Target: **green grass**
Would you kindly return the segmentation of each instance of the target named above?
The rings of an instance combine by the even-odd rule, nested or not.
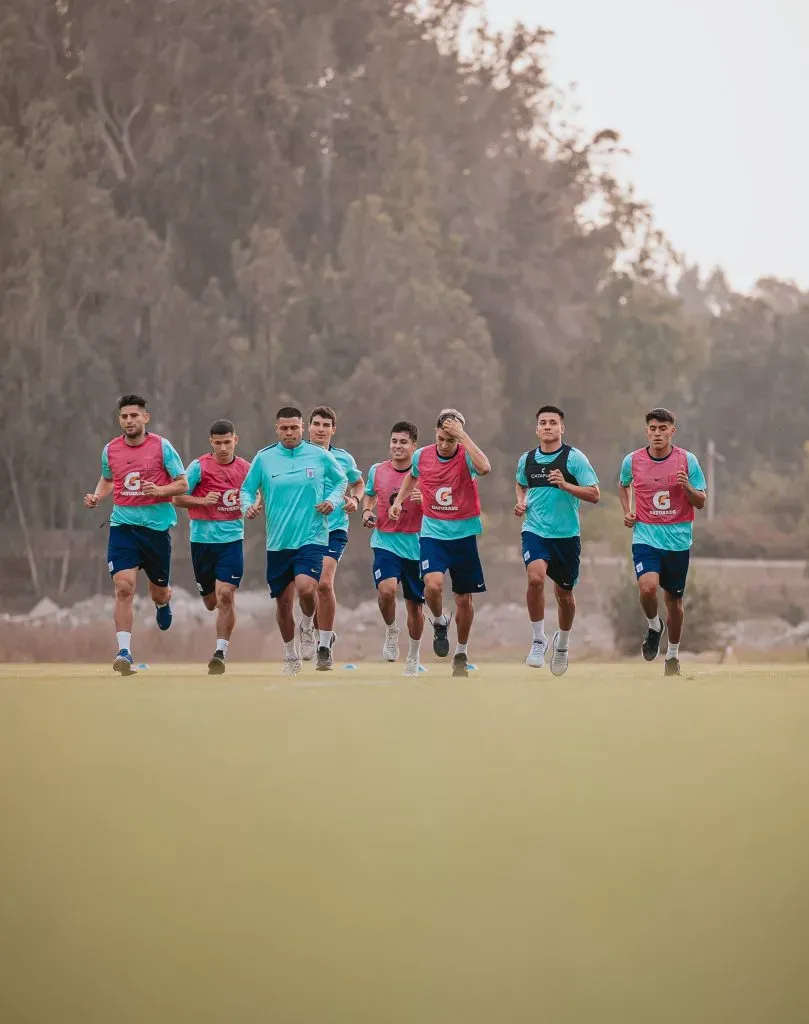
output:
[[[450,680],[443,665],[414,681],[378,667],[284,681],[274,666],[233,666],[224,680],[208,679],[198,667],[155,668],[127,681],[98,666],[0,666],[0,1018],[4,1024],[544,1024],[804,1024],[809,1018],[809,674],[805,666],[727,668],[699,665],[683,679],[664,681],[657,665],[574,665],[562,680],[518,666],[483,666],[468,681]]]

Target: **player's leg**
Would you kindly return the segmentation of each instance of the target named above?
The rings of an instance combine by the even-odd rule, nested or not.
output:
[[[559,628],[552,637],[550,668],[552,675],[561,676],[568,670],[569,642],[576,611],[576,603],[573,591],[579,576],[581,546],[579,537],[553,539],[549,541],[551,556],[548,568],[548,576],[553,580],[558,613]]]
[[[109,532],[107,555],[108,568],[112,579],[115,597],[114,606],[114,619],[117,636],[118,653],[112,667],[124,676],[132,672],[132,631],[134,618],[133,605],[138,570],[140,563],[140,548],[130,526],[111,526]]]
[[[396,662],[399,656],[399,627],[396,621],[396,602],[398,585],[401,578],[401,558],[393,552],[380,548],[374,548],[373,576],[377,592],[378,606],[385,625],[385,638],[382,650],[383,661]]]
[[[209,674],[222,674],[225,670],[225,661],[236,620],[235,605],[235,596],[243,575],[244,565],[242,539],[230,542],[213,545],[215,560],[215,594],[217,614],[216,619],[216,649],[208,664]]]
[[[335,577],[339,561],[330,555],[324,555],[321,575],[316,587],[316,623],[317,629],[328,633],[333,632],[336,613],[336,598],[334,589]]]
[[[449,567],[451,559],[446,542],[422,536],[420,542],[421,573],[424,585],[424,598],[431,613],[434,633],[433,644],[434,653],[439,657],[446,657],[449,652],[448,628],[450,619],[443,611],[443,596],[444,576]]]
[[[683,596],[687,579],[690,553],[687,551],[665,552],[662,562],[660,583],[663,590],[666,609],[666,626],[668,634],[668,646],[664,663],[664,671],[666,676],[680,675],[679,649],[681,640],[684,620],[684,611]]]
[[[473,595],[485,592],[485,581],[477,547],[477,538],[473,536],[449,542],[452,559],[449,569],[455,601],[457,640],[453,661],[453,676],[468,676],[468,644],[475,613],[473,599]]]
[[[318,599],[318,586],[322,575],[324,562],[328,551],[326,545],[308,544],[294,552],[293,567],[295,582],[302,615],[307,622],[314,614]],[[319,631],[316,668],[320,671],[330,670],[333,666],[332,646],[333,642],[333,619],[329,620],[327,613],[321,608],[320,627]]]
[[[424,612],[424,583],[420,576],[420,568],[418,560],[401,559],[401,580],[406,607],[409,643],[404,675],[409,676],[417,676],[419,672],[421,639],[423,635],[425,621]]]
[[[661,551],[648,545],[633,545],[632,550],[641,607],[647,620],[647,629],[641,650],[645,660],[652,661],[657,657],[664,628],[658,612],[658,592],[660,583]]]
[[[530,667],[541,669],[544,665],[548,643],[545,632],[545,586],[550,554],[544,539],[528,531],[524,531],[521,537],[522,553],[527,575],[526,603],[532,630],[532,644],[525,663]]]
[[[154,530],[144,527],[134,528],[141,550],[141,565],[149,581],[149,592],[156,609],[155,617],[159,628],[164,631],[170,628],[172,621],[172,614],[170,605],[171,593],[170,580],[172,548],[170,530]]]
[[[197,588],[204,606],[208,611],[215,611],[217,607],[216,582],[216,558],[215,549],[219,546],[198,542],[190,542],[192,567]],[[218,674],[218,667],[212,667],[212,658],[208,665],[209,674]],[[224,671],[224,662],[222,662],[222,671]]]
[[[294,552],[289,550],[282,551],[267,551],[266,576],[270,597],[276,601],[276,620],[284,646],[284,675],[295,675],[301,670],[301,660],[295,641],[294,603],[296,592],[294,577],[293,560]]]

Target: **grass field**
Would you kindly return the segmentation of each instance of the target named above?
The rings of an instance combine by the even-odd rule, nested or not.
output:
[[[562,680],[518,666],[484,665],[467,681],[449,679],[444,665],[413,681],[376,666],[284,681],[276,666],[233,666],[225,680],[210,679],[197,667],[156,668],[122,681],[105,666],[0,666],[0,1020],[5,1024],[588,1024],[803,1024],[809,1019],[809,672],[806,667],[696,667],[680,680],[664,680],[658,665],[574,665]]]

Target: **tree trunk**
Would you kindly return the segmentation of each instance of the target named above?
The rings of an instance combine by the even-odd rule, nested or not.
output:
[[[9,476],[9,481],[22,535],[24,547],[29,567],[29,571],[33,588],[37,597],[41,597],[41,590],[37,566],[19,490],[13,465],[9,456],[5,453],[4,458]]]

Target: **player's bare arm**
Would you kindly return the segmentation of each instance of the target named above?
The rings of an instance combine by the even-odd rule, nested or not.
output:
[[[114,487],[114,482],[101,476],[93,492],[85,495],[84,500],[84,507],[91,509],[97,508],[98,504],[113,493]]]
[[[695,489],[690,483],[687,471],[679,471],[677,478],[678,484],[683,488],[687,500],[691,506],[699,510],[703,509],[706,502],[706,491]]]
[[[375,510],[377,505],[377,495],[369,495],[365,494],[363,498],[362,517],[362,522],[363,526],[369,529],[373,529],[376,524]]]
[[[624,517],[624,525],[628,528],[633,528],[637,522],[637,515],[632,509],[632,489],[631,485],[627,485],[619,484],[618,494]]]
[[[398,494],[390,509],[389,514],[390,518],[394,521],[398,521],[401,514],[403,504],[412,494],[416,486],[416,479],[410,472],[405,478]]]
[[[361,476],[359,480],[349,486],[344,501],[344,509],[347,513],[351,514],[358,511],[363,500],[365,485],[364,479]]]
[[[147,480],[142,484],[142,493],[148,496],[162,498],[173,498],[179,496],[184,495],[187,490],[187,480],[184,474],[175,478],[168,484],[160,486],[151,481]]]
[[[449,417],[442,423],[442,429],[448,434],[462,444],[468,453],[473,466],[479,477],[491,473],[491,465],[485,453],[478,447],[465,430],[463,424],[453,417]]]
[[[173,503],[176,507],[185,508],[214,506],[221,500],[221,493],[217,491],[212,491],[204,496],[194,496],[187,494],[178,495],[173,498]]]
[[[528,488],[517,482],[515,487],[516,493],[516,500],[514,508],[514,512],[515,516],[522,518],[525,514],[527,510],[527,494]]]
[[[582,486],[566,481],[562,472],[558,469],[553,469],[548,475],[548,480],[550,484],[578,499],[587,502],[595,504],[600,500],[600,490],[598,485],[592,485]]]

